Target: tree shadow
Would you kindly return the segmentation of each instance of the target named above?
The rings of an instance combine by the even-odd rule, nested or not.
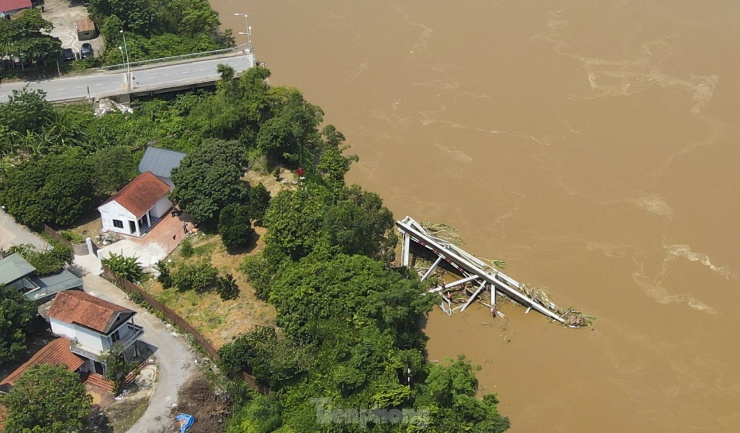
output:
[[[231,255],[249,254],[256,248],[259,241],[261,237],[257,232],[253,230],[250,236],[247,244],[242,246],[232,248],[226,247],[226,251]]]

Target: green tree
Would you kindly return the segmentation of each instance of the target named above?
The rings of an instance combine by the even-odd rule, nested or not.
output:
[[[224,65],[219,67],[222,78],[217,84],[217,92],[205,103],[193,110],[189,120],[200,131],[203,136],[225,139],[240,139],[249,143],[253,142],[261,125],[271,114],[267,96],[269,88],[267,81],[270,75],[269,69],[262,67],[251,68],[239,75],[237,80],[232,79],[235,75],[234,70],[228,66]]]
[[[508,418],[501,416],[497,409],[498,400],[495,395],[486,395],[481,399],[475,398],[478,391],[478,382],[475,376],[476,369],[461,354],[456,361],[449,359],[441,364],[435,364],[430,367],[428,376],[423,386],[424,391],[417,402],[420,406],[429,408],[433,417],[432,428],[428,430],[434,432],[459,431],[490,432],[499,433],[508,429],[510,425]]]
[[[249,200],[249,213],[252,218],[261,223],[269,206],[271,197],[270,194],[266,188],[262,183],[259,183],[250,189]]]
[[[329,198],[328,191],[323,187],[313,184],[309,184],[304,188],[292,191],[288,190],[282,191],[273,198],[265,215],[264,224],[268,230],[265,237],[267,248],[279,251],[278,255],[287,256],[293,260],[297,260],[308,255],[321,244],[321,240],[325,237],[323,216],[328,205]]]
[[[140,281],[143,274],[143,270],[141,265],[138,260],[138,257],[127,257],[122,254],[118,254],[111,252],[108,258],[101,260],[102,264],[113,272],[117,277],[126,279],[132,282]]]
[[[36,308],[33,302],[24,297],[20,291],[14,288],[4,287],[0,286],[0,364],[9,361],[13,359],[26,348],[26,342],[27,334],[30,329],[31,322],[37,313]]]
[[[65,266],[72,263],[74,259],[74,254],[71,246],[65,243],[52,238],[47,238],[47,245],[39,249],[31,244],[24,244],[12,246],[8,251],[11,253],[18,253],[32,265],[36,270],[37,275],[44,276],[59,272],[65,268]]]
[[[99,197],[106,197],[115,193],[137,175],[137,160],[131,150],[123,146],[114,146],[100,149],[88,157],[88,164],[92,171],[92,181],[95,195]]]
[[[252,229],[248,207],[237,203],[233,203],[228,205],[221,210],[219,218],[218,231],[222,238],[223,243],[227,249],[232,250],[244,247],[249,243],[252,234],[254,230]]]
[[[319,148],[321,144],[320,134],[317,128],[323,120],[323,112],[319,107],[306,102],[301,93],[295,88],[278,87],[269,90],[268,95],[273,116],[261,124],[256,140],[257,147],[265,153],[271,161],[287,163],[294,166],[303,166],[309,164],[311,152]]]
[[[52,104],[46,100],[46,93],[42,90],[30,90],[26,87],[20,90],[14,90],[6,103],[0,105],[0,125],[4,126],[8,129],[6,130],[24,134],[28,131],[33,132],[41,132],[43,128],[51,124],[54,118],[54,110]]]
[[[171,178],[175,186],[174,190],[170,193],[170,198],[177,203],[189,214],[202,222],[211,223],[215,222],[222,208],[231,203],[237,203],[244,202],[248,196],[248,186],[241,179],[246,169],[246,160],[244,150],[238,142],[228,142],[217,140],[208,140],[189,154],[181,161],[180,166],[174,169]]]
[[[133,366],[129,363],[126,362],[123,353],[123,346],[117,342],[110,350],[104,353],[101,358],[101,362],[106,365],[104,379],[111,382],[113,382],[112,394],[117,395],[124,389],[127,374],[132,370]]]
[[[38,227],[45,223],[60,226],[70,225],[80,217],[91,205],[92,180],[88,166],[78,151],[71,150],[59,155],[50,155],[37,161],[27,161],[18,166],[7,171],[1,198],[9,213],[15,217],[17,221],[30,227]]]
[[[164,289],[170,289],[173,285],[172,277],[170,269],[167,263],[161,260],[155,264],[155,267],[159,273],[157,279],[162,285]]]
[[[5,428],[7,432],[31,433],[35,432],[54,433],[66,433],[83,431],[87,423],[87,418],[91,411],[92,398],[86,391],[79,378],[78,374],[69,371],[62,365],[37,365],[28,369],[15,383],[11,391],[2,400],[8,410],[8,416]]]
[[[216,290],[220,297],[223,301],[235,299],[239,296],[239,288],[232,274],[228,274],[224,277],[219,277],[217,282],[217,286]]]
[[[43,19],[39,9],[30,9],[18,14],[11,20],[0,20],[0,57],[6,56],[19,58],[25,60],[37,61],[46,59],[56,61],[61,49],[61,41],[49,34],[53,28],[52,23]]]

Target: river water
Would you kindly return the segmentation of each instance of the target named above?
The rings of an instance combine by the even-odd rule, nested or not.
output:
[[[492,319],[483,306],[449,318],[435,309],[427,325],[430,358],[440,359],[464,353],[483,369],[478,373],[484,392],[496,392],[502,402],[499,409],[512,420],[512,432],[740,432],[740,342],[733,335],[740,327],[738,279],[740,244],[737,216],[740,212],[740,132],[736,126],[740,96],[740,2],[719,0],[531,1],[497,0],[439,1],[285,0],[258,1],[212,0],[226,27],[245,32],[244,18],[232,14],[247,11],[257,57],[273,70],[272,84],[297,86],[347,137],[359,159],[348,179],[380,194],[398,219],[408,214],[418,220],[441,222],[457,227],[469,253],[507,261],[506,272],[518,280],[547,289],[559,306],[574,306],[597,317],[595,329],[569,330],[511,304],[502,308],[508,319]]]

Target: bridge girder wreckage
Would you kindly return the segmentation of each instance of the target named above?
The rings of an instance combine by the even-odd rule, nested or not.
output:
[[[585,315],[573,308],[561,309],[554,304],[543,290],[529,287],[519,282],[449,241],[436,237],[411,217],[407,217],[395,223],[403,238],[402,251],[402,265],[409,268],[411,261],[412,242],[434,258],[430,267],[419,269],[422,282],[427,280],[438,268],[443,261],[462,277],[457,280],[449,283],[440,282],[428,291],[432,293],[439,293],[441,297],[440,307],[446,314],[451,315],[458,310],[462,312],[470,306],[473,301],[483,298],[486,293],[490,296],[490,303],[482,302],[496,315],[503,316],[496,306],[497,297],[503,296],[527,308],[527,312],[532,309],[557,322],[569,327],[591,326],[593,317]],[[461,291],[465,294],[466,298],[453,300],[452,293]]]

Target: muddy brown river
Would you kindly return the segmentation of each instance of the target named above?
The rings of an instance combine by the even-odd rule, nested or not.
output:
[[[597,317],[595,330],[564,328],[520,307],[504,306],[505,319],[493,319],[483,306],[449,317],[436,309],[427,325],[430,358],[440,359],[464,353],[483,369],[478,374],[484,391],[498,393],[501,412],[510,417],[513,433],[548,432],[740,432],[740,339],[739,289],[740,133],[736,124],[740,110],[740,2],[716,0],[537,1],[489,0],[448,1],[212,0],[226,27],[245,32],[244,18],[232,14],[248,12],[256,55],[272,69],[272,84],[297,86],[345,135],[360,160],[349,174],[350,180],[380,194],[396,217],[447,223],[457,228],[471,254],[507,261],[506,272],[518,280],[546,289],[561,307],[574,306]]]

